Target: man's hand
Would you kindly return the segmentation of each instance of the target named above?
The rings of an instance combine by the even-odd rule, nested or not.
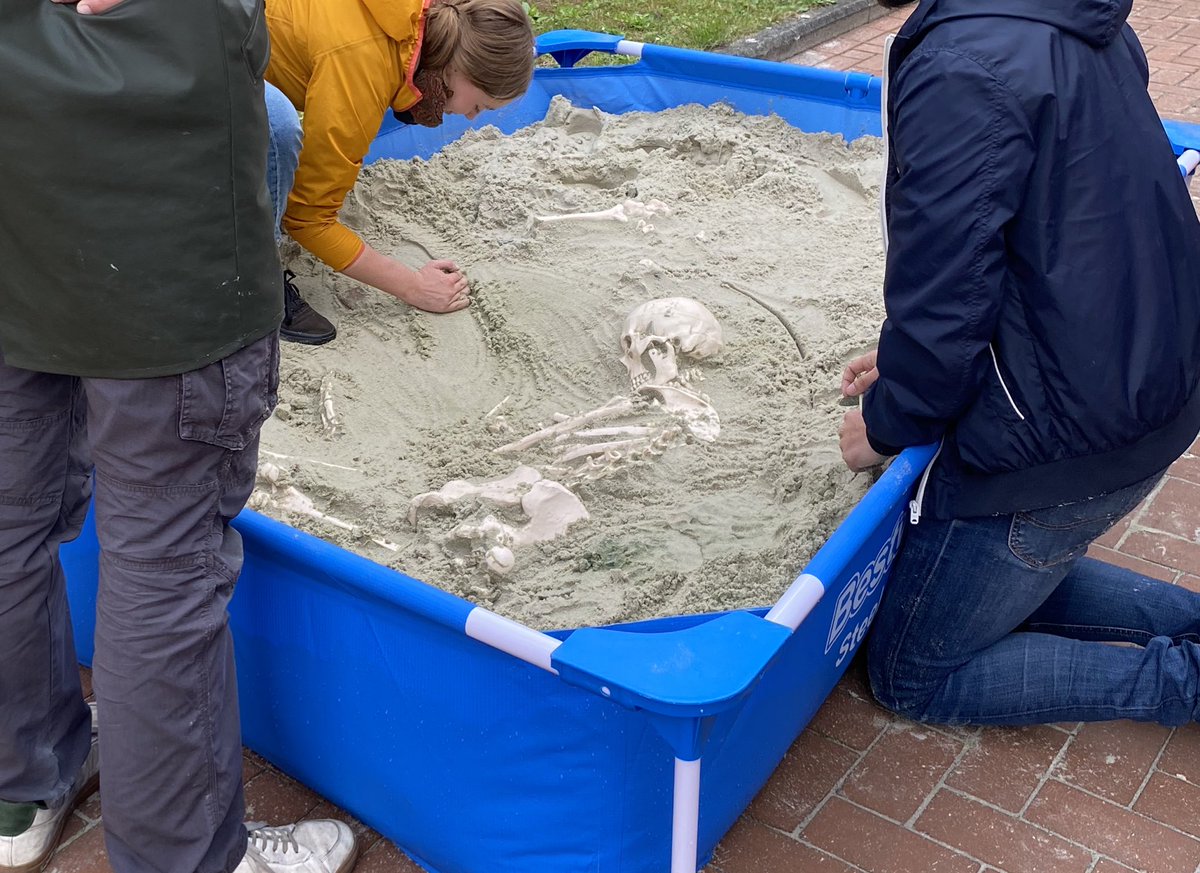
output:
[[[82,15],[97,14],[101,14],[106,12],[120,4],[123,0],[51,0],[51,2],[67,5],[75,5],[76,12]]]
[[[865,423],[861,412],[854,410],[846,413],[839,429],[839,441],[843,460],[851,471],[860,472],[880,465],[886,460],[886,456],[879,454],[872,449],[867,439]]]
[[[862,396],[880,376],[876,366],[877,350],[873,350],[849,362],[843,373],[841,381],[841,391],[843,396],[848,397]]]

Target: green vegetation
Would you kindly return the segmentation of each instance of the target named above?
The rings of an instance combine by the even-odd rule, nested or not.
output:
[[[833,0],[661,0],[648,4],[642,0],[531,0],[526,4],[538,33],[562,29],[579,29],[621,35],[631,40],[702,50],[710,50],[754,33],[805,10],[829,4]]]

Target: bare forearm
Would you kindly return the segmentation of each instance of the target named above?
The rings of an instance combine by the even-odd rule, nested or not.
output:
[[[405,302],[409,302],[417,280],[416,272],[398,261],[376,251],[368,245],[364,246],[358,256],[342,271],[346,276],[396,297]]]
[[[436,313],[452,312],[467,307],[470,302],[470,289],[465,277],[454,262],[446,260],[432,260],[415,272],[399,262],[364,245],[363,250],[342,272],[351,278],[392,295],[406,303],[424,311]]]

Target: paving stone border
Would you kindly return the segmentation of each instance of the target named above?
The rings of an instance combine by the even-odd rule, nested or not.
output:
[[[770,27],[754,35],[740,39],[718,49],[722,52],[746,57],[777,61],[786,60],[805,50],[834,38],[855,28],[888,14],[891,10],[879,6],[876,0],[836,0],[831,4],[814,8]]]

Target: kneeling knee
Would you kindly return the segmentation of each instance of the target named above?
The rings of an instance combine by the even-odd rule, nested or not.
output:
[[[914,677],[895,670],[886,670],[881,658],[870,658],[868,662],[870,686],[873,696],[880,705],[892,712],[915,721],[938,720],[931,717],[931,705],[944,683],[944,678],[931,679],[926,676],[925,681],[918,681]]]

